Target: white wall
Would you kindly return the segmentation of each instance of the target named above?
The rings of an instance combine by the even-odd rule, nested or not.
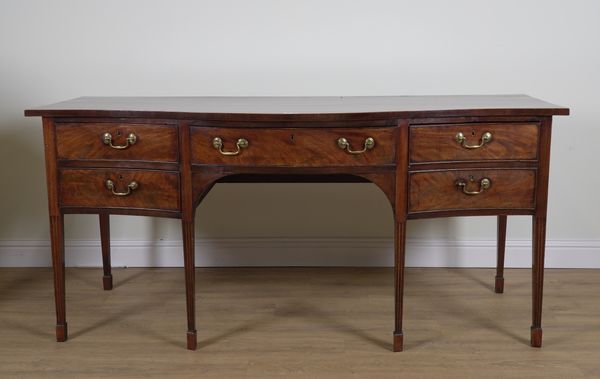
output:
[[[556,1],[509,0],[499,1],[332,1],[320,0],[288,1],[158,1],[2,0],[0,8],[0,265],[46,264],[48,230],[40,119],[24,119],[23,108],[85,95],[347,95],[526,93],[571,108],[572,116],[555,118],[550,184],[548,237],[551,246],[562,246],[552,254],[569,254],[571,249],[563,246],[581,246],[587,250],[575,263],[582,266],[593,266],[600,249],[598,144],[600,111],[600,2],[590,0]],[[224,241],[261,237],[265,241],[329,239],[388,240],[392,235],[392,216],[386,198],[371,184],[292,185],[233,184],[216,186],[198,210],[197,238]],[[466,241],[492,241],[495,231],[494,218],[415,220],[409,225],[409,238],[460,244]],[[178,221],[114,216],[112,238],[125,244],[152,244],[155,240],[179,241],[180,231]],[[98,237],[97,219],[92,216],[67,216],[66,238],[93,244]],[[527,217],[509,218],[509,238],[518,241],[529,239],[531,225]],[[283,249],[284,263],[302,262],[302,252]],[[356,264],[381,264],[365,249]],[[332,263],[325,251],[311,263]],[[492,265],[493,248],[481,252]],[[72,264],[85,264],[70,250]],[[265,264],[260,257],[250,263]],[[140,264],[158,264],[144,259]]]

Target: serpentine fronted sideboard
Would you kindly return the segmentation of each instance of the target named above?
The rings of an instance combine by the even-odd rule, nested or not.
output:
[[[65,307],[64,214],[81,213],[99,214],[105,290],[112,289],[109,228],[109,214],[118,214],[181,218],[187,309],[187,348],[196,350],[194,222],[196,207],[216,182],[372,182],[384,192],[393,207],[395,238],[395,327],[393,334],[393,351],[403,350],[402,325],[406,221],[417,218],[494,215],[498,221],[496,292],[502,293],[507,215],[531,215],[533,220],[532,305],[531,346],[542,347],[541,323],[547,202],[552,115],[569,115],[569,110],[525,95],[499,96],[295,97],[85,97],[24,111],[26,116],[42,116],[43,125],[57,324],[56,341],[68,339]]]

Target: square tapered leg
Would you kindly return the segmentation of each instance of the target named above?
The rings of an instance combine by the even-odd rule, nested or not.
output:
[[[393,338],[393,351],[398,352],[403,350],[403,333],[402,329],[403,313],[403,297],[404,279],[405,257],[405,246],[406,222],[396,222],[395,229],[395,310],[395,328]]]
[[[190,350],[196,350],[197,346],[197,334],[195,326],[195,253],[194,249],[195,245],[194,228],[194,221],[182,221],[183,246],[184,252],[184,266],[185,274],[186,296],[187,322],[188,327],[187,334],[187,348]]]

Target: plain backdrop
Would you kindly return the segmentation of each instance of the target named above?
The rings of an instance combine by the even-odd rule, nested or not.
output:
[[[48,240],[47,204],[40,118],[23,118],[23,109],[80,96],[257,95],[347,95],[504,94],[524,93],[571,108],[572,116],[554,119],[549,201],[548,239],[554,241],[577,241],[600,247],[599,145],[600,137],[600,2],[591,0],[553,1],[514,0],[492,1],[392,1],[262,0],[258,1],[38,0],[2,0],[0,10],[0,244]],[[341,238],[392,238],[392,212],[383,194],[371,184],[218,184],[198,209],[197,238]],[[491,241],[496,237],[494,217],[410,221],[408,239]],[[132,241],[180,240],[179,221],[132,217],[113,217],[112,239]],[[96,216],[67,216],[65,237],[69,240],[98,240],[98,225]],[[509,218],[509,240],[530,239],[531,227],[529,217]]]

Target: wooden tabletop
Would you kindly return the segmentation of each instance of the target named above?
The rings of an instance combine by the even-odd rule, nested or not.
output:
[[[283,120],[310,120],[318,121],[355,119],[359,120],[410,117],[436,117],[468,115],[480,116],[530,115],[535,116],[568,115],[569,109],[525,95],[458,95],[454,96],[371,96],[349,97],[82,97],[45,106],[25,110],[25,116],[82,117],[103,117],[178,118],[215,120],[262,121]]]

